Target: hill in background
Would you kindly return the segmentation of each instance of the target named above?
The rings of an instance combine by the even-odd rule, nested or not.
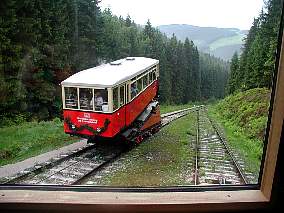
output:
[[[243,40],[249,31],[245,30],[241,30],[236,28],[227,28],[205,27],[201,27],[183,24],[182,25],[178,24],[172,24],[170,25],[162,25],[158,26],[158,29],[169,37],[175,34],[178,39],[184,41],[186,37],[193,41],[200,51],[208,53],[226,60],[230,60],[236,50],[239,54],[241,52],[241,48],[244,42]]]

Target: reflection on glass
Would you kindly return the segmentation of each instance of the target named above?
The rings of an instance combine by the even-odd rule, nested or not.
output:
[[[133,82],[131,85],[131,100],[138,94],[137,83],[138,82]]]
[[[95,94],[94,92],[95,104],[94,102],[95,106],[95,111],[101,111],[105,112],[109,111],[108,104],[108,94],[107,89],[96,89],[94,90]]]
[[[113,110],[116,110],[118,107],[118,102],[119,104],[118,97],[118,87],[117,87],[113,89]]]
[[[124,86],[121,86],[120,89],[120,105],[121,107],[124,103]]]
[[[142,78],[141,78],[137,80],[137,88],[139,94],[142,90]]]
[[[156,74],[155,69],[152,74],[153,76],[152,77],[154,82],[156,79]]]
[[[92,89],[90,88],[79,88],[79,97],[80,105],[80,109],[87,110],[93,110],[93,105],[92,100],[93,96]]]
[[[148,74],[144,76],[143,79],[143,88],[146,88],[148,85]]]
[[[260,12],[259,17],[250,21],[245,31],[234,28],[218,30],[218,26],[208,29],[204,35],[189,36],[189,39],[180,38],[178,34],[169,39],[150,25],[136,27],[134,19],[132,24],[122,18],[118,19],[110,13],[97,13],[98,20],[106,18],[112,24],[103,26],[96,39],[104,40],[105,36],[113,38],[110,45],[115,54],[99,54],[110,48],[104,41],[96,46],[98,54],[79,64],[75,61],[71,63],[69,59],[79,59],[74,48],[61,48],[62,44],[55,49],[41,39],[37,49],[33,42],[26,42],[27,49],[36,50],[35,54],[28,54],[24,66],[20,66],[21,58],[10,49],[21,44],[21,32],[13,32],[13,38],[9,38],[9,33],[1,32],[9,45],[3,43],[5,50],[0,54],[5,69],[2,86],[0,108],[4,113],[0,117],[0,166],[34,155],[34,148],[38,148],[37,154],[42,154],[41,150],[47,150],[43,145],[55,144],[66,145],[65,141],[69,139],[69,135],[62,137],[64,131],[70,134],[88,134],[97,136],[103,130],[119,134],[123,131],[131,130],[131,142],[139,142],[141,138],[135,136],[147,136],[134,152],[130,152],[109,171],[105,171],[88,179],[84,183],[93,185],[134,186],[155,186],[257,183],[263,151],[271,90],[271,80],[274,73],[275,53],[281,13],[279,0],[266,0],[263,10],[253,12]],[[123,78],[126,71],[130,77],[109,85],[108,89],[102,88],[108,75],[108,71],[100,74],[107,76],[98,76],[98,84],[87,84],[88,80],[84,83],[63,83],[62,99],[64,116],[60,116],[61,106],[57,100],[59,96],[56,83],[65,73],[74,73],[76,68],[88,66],[115,58],[128,52],[130,46],[131,52],[143,57],[151,57],[160,60],[161,74],[159,79],[159,66],[143,64],[125,69],[120,65],[110,66],[118,69],[115,75]],[[35,172],[15,183],[23,184],[73,184],[79,176],[88,173],[88,168],[93,168],[118,150],[106,147],[107,152],[100,151],[96,145],[96,150],[83,155],[78,158],[70,158],[49,170],[44,170],[42,174]],[[209,104],[205,107],[198,107],[186,115],[177,119],[163,114],[191,107],[202,101]],[[57,22],[54,30],[51,20],[36,20],[41,24],[45,24],[52,32],[59,31],[59,35],[66,35],[61,30],[71,32],[72,26]],[[241,180],[233,161],[223,142],[227,144],[248,181]],[[12,18],[13,26],[17,28],[18,21],[22,27],[31,26],[24,21],[30,21],[20,17],[13,21],[13,16],[7,18]],[[147,94],[140,94],[155,79],[158,85],[148,89]],[[59,2],[62,14],[66,17],[66,3]],[[23,86],[26,90],[21,94],[8,97]],[[153,104],[159,99],[162,117],[160,120],[158,107]],[[95,31],[93,24],[84,19],[90,31]],[[15,174],[4,174],[0,167],[0,179],[5,176],[15,177]],[[112,113],[125,103],[125,111]],[[36,17],[39,11],[34,7],[30,17]],[[76,41],[71,39],[69,46],[77,46]],[[17,5],[13,4],[9,10],[18,10]],[[160,123],[172,122],[165,127],[161,127]],[[211,34],[211,30],[218,31],[218,36]],[[124,62],[130,65],[139,60]],[[157,125],[157,129],[150,129],[152,124]],[[53,12],[48,10],[53,7],[46,7],[46,13]],[[105,27],[116,29],[114,33]],[[66,167],[65,162],[75,167]],[[222,7],[209,8],[214,11]],[[210,42],[204,40],[206,36],[210,38]],[[135,43],[126,38],[134,38]],[[24,74],[23,78],[13,78]],[[126,88],[118,85],[126,83]],[[29,120],[42,122],[33,122],[26,124]],[[67,87],[73,84],[79,87]],[[100,6],[93,3],[98,10]],[[27,172],[21,169],[20,174]],[[237,50],[228,54],[232,49]],[[15,62],[10,66],[9,61]],[[8,108],[10,113],[4,112]],[[32,33],[32,28],[27,30]],[[42,127],[42,132],[37,131]],[[9,141],[5,138],[14,139]]]

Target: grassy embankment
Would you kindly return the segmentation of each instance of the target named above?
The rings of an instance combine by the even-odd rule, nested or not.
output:
[[[190,113],[189,115],[174,122],[173,122],[145,141],[127,155],[120,164],[124,165],[118,171],[114,171],[102,180],[101,185],[121,186],[160,186],[183,185],[191,183],[192,174],[191,173],[193,152],[191,146],[194,141],[196,133],[196,113]]]
[[[246,162],[246,170],[251,172],[256,175],[258,174],[260,166],[263,150],[263,144],[268,114],[270,95],[270,91],[264,88],[257,88],[229,96],[222,100],[216,104],[209,107],[209,114],[224,127],[227,139],[230,145]]]
[[[68,135],[64,133],[63,128],[62,122],[58,119],[54,119],[53,121],[43,122],[28,122],[12,126],[0,128],[0,166],[7,164],[14,163],[28,158],[34,156],[47,152],[71,143],[79,139],[75,137],[72,138]]]

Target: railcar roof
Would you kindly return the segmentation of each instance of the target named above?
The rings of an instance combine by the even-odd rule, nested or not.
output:
[[[123,59],[122,59],[81,71],[71,76],[65,80],[60,83],[64,86],[80,86],[101,87],[112,87],[132,78],[138,75],[153,66],[159,63],[159,61],[155,59],[142,57],[128,57]]]

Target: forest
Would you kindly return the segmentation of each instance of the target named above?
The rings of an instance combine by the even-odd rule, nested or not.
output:
[[[277,44],[282,42],[278,40],[278,35],[281,35],[280,30],[281,12],[283,5],[283,0],[267,0],[264,7],[258,17],[255,18],[247,36],[240,57],[236,52],[232,57],[230,65],[230,74],[227,89],[228,94],[232,94],[237,92],[244,91],[254,88],[263,88],[263,87],[271,89],[274,75],[276,55],[277,53]]]
[[[57,0],[46,1],[42,0],[1,0],[0,5],[0,26],[0,126],[15,124],[25,121],[33,121],[48,120],[61,116],[62,110],[60,82],[78,71],[129,56],[140,56],[154,58],[160,60],[160,101],[165,104],[180,104],[224,97],[229,71],[229,63],[210,55],[199,52],[194,43],[188,38],[183,42],[179,41],[174,34],[170,39],[151,24],[150,20],[143,26],[136,24],[129,15],[125,18],[113,15],[110,9],[101,10],[99,0],[75,0],[71,1]]]

